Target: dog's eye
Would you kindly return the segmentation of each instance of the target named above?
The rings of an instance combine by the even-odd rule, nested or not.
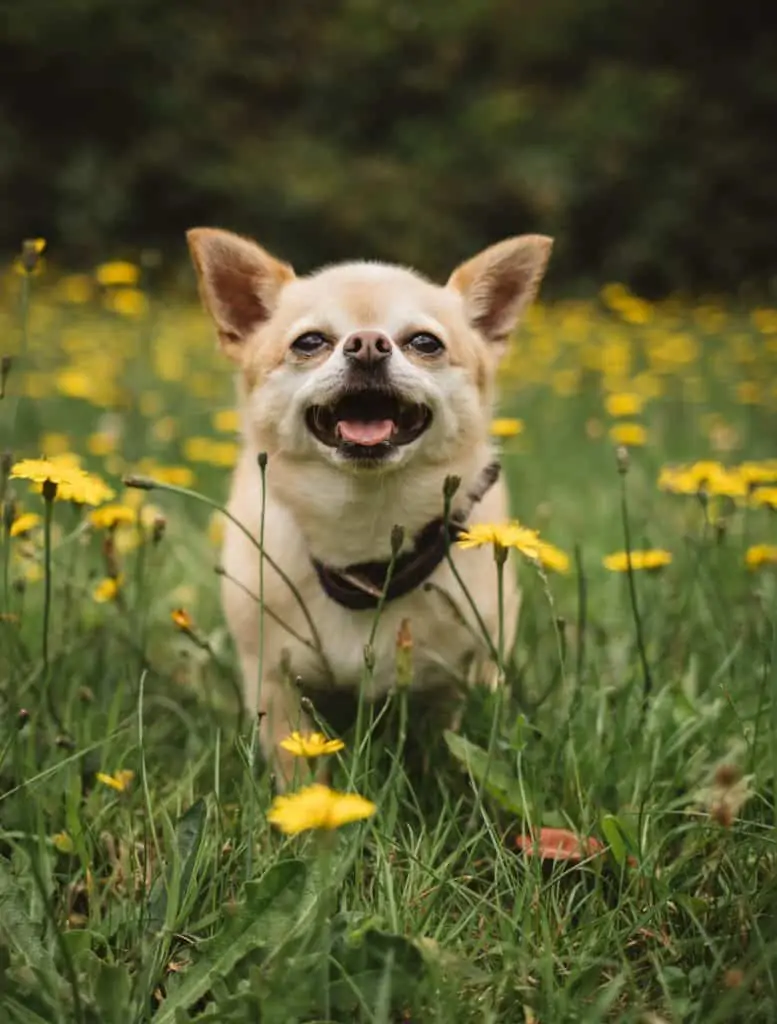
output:
[[[294,352],[303,355],[311,355],[317,352],[329,344],[328,339],[321,333],[312,331],[303,333],[292,343],[291,348]]]
[[[406,342],[406,346],[413,349],[420,354],[429,356],[439,354],[444,348],[442,341],[434,335],[428,332],[418,332],[410,337]]]

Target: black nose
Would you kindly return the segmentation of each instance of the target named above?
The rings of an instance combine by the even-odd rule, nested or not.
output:
[[[343,351],[348,361],[363,367],[380,363],[390,357],[392,350],[392,342],[388,336],[377,330],[362,330],[351,333],[344,342]]]

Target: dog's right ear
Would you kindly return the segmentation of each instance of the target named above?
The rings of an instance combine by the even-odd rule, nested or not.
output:
[[[273,315],[281,289],[296,276],[291,266],[276,259],[257,244],[228,231],[209,228],[195,228],[187,231],[187,241],[197,274],[200,294],[204,305],[214,321],[222,351],[238,362],[241,358],[245,341],[254,330]]]

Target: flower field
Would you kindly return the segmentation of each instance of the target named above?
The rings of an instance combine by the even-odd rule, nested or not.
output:
[[[106,262],[89,273],[65,274],[47,265],[43,244],[33,239],[0,280],[0,492],[0,1018],[16,1024],[223,1021],[507,1022],[770,1022],[777,1019],[777,308],[675,298],[650,304],[614,283],[589,298],[538,304],[529,314],[501,367],[501,396],[492,431],[511,490],[515,521],[472,529],[458,543],[494,548],[494,587],[503,571],[518,572],[524,597],[515,651],[498,652],[508,684],[502,695],[472,691],[458,733],[422,733],[405,688],[337,741],[329,730],[287,740],[300,765],[295,792],[276,798],[256,751],[255,726],[241,715],[236,664],[218,605],[220,510],[238,446],[231,366],[219,354],[190,282],[159,287],[156,260]],[[396,641],[399,679],[412,646],[412,624]],[[333,770],[332,788],[315,784],[310,768],[324,759]]]

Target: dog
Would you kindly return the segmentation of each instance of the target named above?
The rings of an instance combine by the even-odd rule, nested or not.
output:
[[[224,230],[195,227],[186,233],[202,302],[213,321],[221,350],[236,363],[242,443],[231,486],[227,520],[222,551],[222,603],[240,662],[247,708],[260,718],[260,745],[282,789],[294,773],[294,758],[278,745],[291,731],[311,728],[295,679],[313,696],[346,689],[374,702],[396,686],[397,637],[404,634],[412,662],[412,690],[447,693],[457,680],[496,686],[493,644],[498,626],[498,599],[492,547],[462,550],[452,543],[460,529],[479,523],[500,523],[508,517],[507,490],[497,475],[490,431],[497,368],[511,333],[537,292],[551,253],[552,239],[539,235],[521,235],[497,243],[457,267],[442,286],[412,270],[380,262],[345,262],[302,276],[253,241]],[[521,597],[513,573],[505,572],[504,611],[507,644],[512,642]],[[478,608],[478,623],[461,583]],[[259,542],[265,553],[261,587]],[[484,626],[492,639],[490,649],[481,634]]]

